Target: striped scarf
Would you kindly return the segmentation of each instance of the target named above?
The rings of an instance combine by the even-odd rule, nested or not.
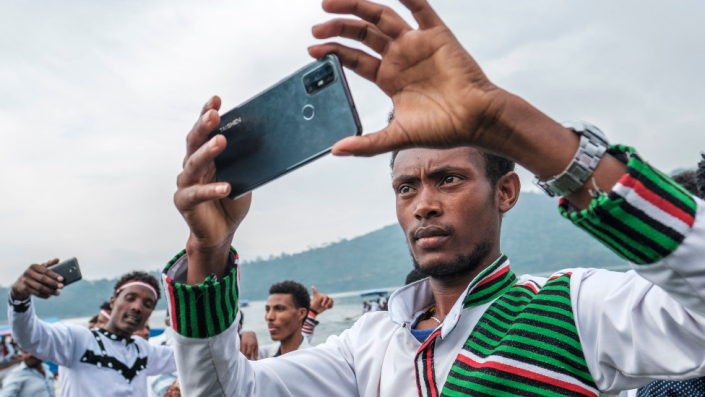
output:
[[[586,365],[573,316],[569,291],[570,273],[563,273],[552,276],[543,287],[531,281],[520,284],[510,268],[508,259],[504,255],[474,280],[464,301],[464,309],[494,301],[486,311],[473,329],[454,363],[442,391],[436,383],[434,373],[434,351],[436,342],[441,333],[441,328],[436,328],[416,354],[416,377],[419,397],[502,396],[598,396],[598,391]]]

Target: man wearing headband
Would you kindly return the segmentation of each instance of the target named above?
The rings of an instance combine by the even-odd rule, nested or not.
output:
[[[104,328],[110,320],[111,314],[111,303],[106,301],[101,304],[100,311],[97,317],[97,320],[95,326],[97,328]]]
[[[62,396],[147,396],[147,376],[175,372],[176,368],[172,346],[156,346],[139,337],[133,338],[132,334],[145,326],[160,296],[159,284],[154,277],[144,272],[133,272],[125,275],[115,284],[115,292],[111,298],[109,320],[103,328],[89,329],[76,325],[62,323],[48,324],[39,320],[35,314],[32,295],[45,299],[59,294],[64,279],[48,267],[59,262],[55,259],[44,264],[30,266],[13,285],[9,297],[9,319],[13,333],[22,349],[41,359],[52,361],[62,367]]]
[[[642,386],[654,379],[684,380],[705,374],[705,204],[642,159],[633,147],[609,144],[603,132],[584,121],[560,124],[522,99],[493,84],[425,0],[401,0],[416,21],[412,26],[390,7],[361,0],[324,0],[323,9],[335,14],[353,14],[361,19],[336,19],[313,28],[316,39],[343,37],[361,41],[378,55],[332,42],[308,48],[314,59],[334,52],[345,66],[376,84],[394,103],[394,117],[386,128],[377,133],[347,138],[333,145],[332,154],[368,156],[392,151],[392,181],[398,222],[405,235],[415,266],[430,277],[397,290],[389,299],[388,312],[365,313],[350,329],[313,348],[254,362],[225,349],[239,343],[236,332],[239,273],[239,258],[230,245],[249,209],[251,194],[234,201],[227,198],[231,186],[217,179],[214,160],[226,147],[227,137],[209,135],[219,123],[220,98],[212,97],[187,138],[186,156],[173,201],[191,230],[185,249],[169,262],[162,276],[173,321],[181,388],[185,395],[268,397],[273,396],[382,397],[573,396],[596,397]],[[515,274],[501,248],[502,217],[516,205],[521,186],[514,162],[538,177],[538,185],[552,196],[561,196],[559,213],[631,264],[632,271],[622,273],[582,266],[598,266],[602,263],[564,261],[567,268],[548,277]],[[581,244],[565,235],[554,242],[570,248]],[[187,316],[190,312],[202,313],[195,322]]]

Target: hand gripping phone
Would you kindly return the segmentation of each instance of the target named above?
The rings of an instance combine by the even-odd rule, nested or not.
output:
[[[78,262],[76,258],[72,258],[57,264],[49,267],[49,269],[58,274],[64,277],[64,281],[62,282],[65,286],[73,283],[82,279],[80,268]]]
[[[306,66],[253,98],[222,115],[220,124],[211,132],[209,138],[221,133],[227,140],[227,145],[223,152],[216,157],[215,164],[219,180],[230,183],[231,189],[230,198],[235,199],[330,152],[334,143],[343,138],[362,134],[362,129],[342,67],[337,56],[330,54],[325,57]]]

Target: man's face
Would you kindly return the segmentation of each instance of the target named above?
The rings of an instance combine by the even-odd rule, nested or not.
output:
[[[95,325],[95,327],[100,328],[105,328],[109,320],[103,313],[99,313],[97,321]]]
[[[154,293],[149,288],[139,285],[132,285],[120,291],[119,296],[111,298],[111,304],[112,308],[110,322],[116,328],[128,334],[132,334],[136,331],[143,328],[152,312],[156,303]]]
[[[287,339],[296,333],[300,333],[303,325],[303,320],[307,314],[305,308],[296,308],[291,294],[270,294],[265,307],[266,312],[265,317],[272,340],[279,341]]]
[[[485,258],[493,246],[499,243],[500,218],[494,199],[495,187],[491,186],[486,176],[484,155],[477,150],[468,147],[442,150],[426,149],[410,149],[399,152],[393,165],[393,186],[396,197],[396,207],[398,220],[406,236],[413,257],[418,268],[427,274],[438,277],[455,275],[474,270]]]

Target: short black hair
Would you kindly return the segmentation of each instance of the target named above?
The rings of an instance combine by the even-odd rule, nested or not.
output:
[[[98,314],[95,315],[90,318],[88,323],[90,324],[94,324],[97,323],[98,319]]]
[[[481,149],[476,149],[482,154],[485,160],[485,174],[492,187],[495,186],[501,177],[515,170],[515,163],[512,161],[503,157],[489,153]],[[399,150],[392,152],[390,163],[390,168],[393,169],[394,163],[399,151]]]
[[[684,188],[689,192],[694,195],[699,195],[696,177],[696,171],[691,170],[687,171],[681,172],[672,177],[673,180]]]
[[[409,285],[410,284],[423,279],[429,277],[429,276],[420,270],[415,268],[410,271],[406,277],[405,284],[405,285]]]
[[[112,309],[111,310],[110,302],[106,301],[101,304],[100,309],[103,310],[108,311],[106,312],[110,313]]]
[[[157,300],[160,300],[161,294],[159,283],[156,278],[148,273],[140,271],[133,271],[122,276],[115,285],[114,291],[117,291],[120,287],[129,282],[134,281],[140,281],[148,284],[154,288],[157,294]]]
[[[290,294],[296,308],[305,308],[307,311],[310,310],[310,296],[306,288],[300,283],[291,280],[287,280],[272,285],[269,290],[269,294]]]

